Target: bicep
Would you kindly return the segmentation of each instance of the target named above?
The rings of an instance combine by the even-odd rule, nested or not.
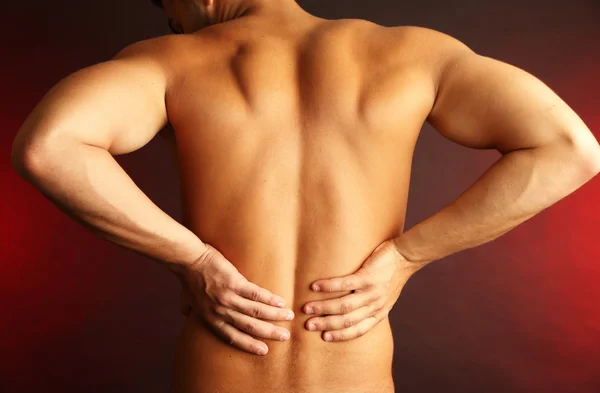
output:
[[[64,78],[49,91],[27,119],[21,129],[23,139],[46,141],[58,141],[67,138],[83,143],[104,148],[114,155],[129,153],[140,148],[149,142],[168,123],[165,102],[166,79],[159,63],[147,56],[136,56],[133,50],[124,50],[111,60],[82,69]]]
[[[484,56],[480,56],[464,46],[458,48],[441,69],[436,100],[428,120],[437,131],[449,140],[471,148],[488,149],[494,148],[504,154],[514,150],[538,147],[560,140],[571,140],[577,136],[591,137],[591,135],[582,121],[572,109],[542,81],[525,71],[509,64]]]

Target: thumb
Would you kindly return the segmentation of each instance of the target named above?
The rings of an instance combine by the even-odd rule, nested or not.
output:
[[[377,246],[374,250],[364,262],[360,270],[356,273],[366,273],[374,269],[379,270],[381,265],[387,263],[395,261],[394,249],[395,247],[390,240],[386,240],[386,241]]]

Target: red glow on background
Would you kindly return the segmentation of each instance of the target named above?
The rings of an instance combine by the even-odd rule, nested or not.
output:
[[[109,21],[124,17],[122,30],[112,29],[107,21],[86,27],[97,16],[87,8],[103,6],[104,2],[74,3],[68,24],[57,16],[64,7],[50,15],[50,2],[43,2],[46,9],[30,27],[37,28],[35,37],[13,33],[9,59],[0,63],[7,93],[0,97],[2,111],[0,141],[0,180],[3,191],[0,206],[0,266],[0,392],[167,392],[173,346],[181,320],[178,310],[176,285],[150,262],[100,240],[68,218],[14,172],[10,162],[10,147],[20,124],[47,90],[68,72],[100,60],[124,46],[125,26],[140,20],[137,2],[106,2],[119,11],[104,10]],[[459,391],[463,392],[600,393],[600,243],[597,239],[600,208],[597,202],[600,184],[597,177],[584,187],[498,241],[434,263],[412,278],[393,312],[395,344],[394,375],[398,392]],[[422,7],[412,13],[398,12],[399,23],[449,27],[442,30],[485,49],[488,55],[521,65],[550,84],[577,112],[597,136],[600,129],[600,103],[598,6],[593,1],[562,14],[561,4],[513,3],[464,2],[458,14],[457,4],[438,2],[434,13],[429,3],[388,1],[386,7]],[[454,196],[446,188],[457,182],[466,186],[475,180],[476,171],[490,164],[456,148],[448,159],[439,154],[427,155],[413,169],[427,173],[427,179],[416,179],[408,211],[420,220],[433,213],[431,201],[449,203]],[[142,160],[143,152],[132,169],[140,174],[156,163]],[[439,138],[433,146],[420,145],[421,151],[448,151]],[[517,16],[496,16],[503,5]],[[440,164],[444,158],[457,170],[450,173]],[[159,185],[171,180],[165,174],[152,180]],[[72,31],[86,31],[85,40],[73,38]],[[554,25],[540,21],[555,13]],[[332,7],[333,2],[315,2],[320,8]],[[381,19],[391,14],[379,5]],[[157,35],[156,30],[146,29],[147,36]]]

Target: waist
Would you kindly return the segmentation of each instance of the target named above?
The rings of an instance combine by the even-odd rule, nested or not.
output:
[[[307,331],[304,326],[309,316],[302,313],[300,307],[293,309],[297,317],[291,322],[275,322],[291,331],[291,338],[284,342],[262,339],[269,347],[268,355],[260,356],[244,352],[224,342],[205,325],[198,316],[192,315],[185,321],[176,350],[173,387],[173,393],[213,393],[217,392],[238,393],[300,393],[372,393],[394,393],[392,374],[393,340],[389,319],[385,319],[364,335],[350,341],[327,342],[322,339],[322,331]]]

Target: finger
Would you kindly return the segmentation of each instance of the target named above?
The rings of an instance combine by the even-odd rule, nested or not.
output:
[[[344,315],[335,315],[310,319],[305,323],[305,327],[309,330],[314,331],[341,330],[355,325],[369,317],[374,316],[376,312],[373,307],[370,305],[358,309]]]
[[[325,341],[345,341],[354,339],[362,336],[374,327],[380,320],[378,317],[372,316],[348,328],[340,330],[328,331],[324,332],[322,336]]]
[[[265,289],[247,280],[242,281],[235,287],[232,289],[239,295],[251,300],[274,306],[281,307],[285,307],[285,300],[280,296],[276,295]]]
[[[370,288],[372,285],[369,279],[365,276],[355,273],[347,276],[323,280],[318,280],[313,283],[312,288],[315,291],[327,292],[342,291],[347,291]]]
[[[268,351],[268,346],[264,343],[255,339],[251,336],[240,331],[230,324],[223,320],[214,317],[208,319],[209,325],[213,327],[214,331],[227,343],[237,348],[250,353],[260,355],[265,355]]]
[[[230,298],[228,306],[233,309],[254,318],[264,320],[281,321],[285,320],[289,321],[293,320],[295,315],[292,310],[284,308],[274,307],[257,302],[252,301],[238,295],[234,295]]]
[[[346,314],[370,303],[376,302],[380,300],[379,293],[375,292],[356,292],[337,298],[310,302],[304,305],[303,311],[307,314],[312,315],[321,315]]]
[[[222,306],[217,306],[215,310],[217,316],[244,332],[249,334],[254,337],[265,338],[280,341],[287,341],[290,337],[290,333],[287,329],[275,325],[271,323],[259,320],[229,308]]]

